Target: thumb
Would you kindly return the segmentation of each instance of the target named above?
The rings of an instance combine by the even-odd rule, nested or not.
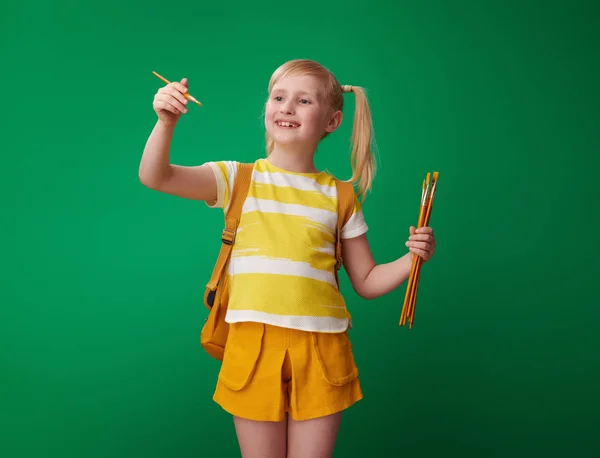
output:
[[[414,235],[416,232],[416,228],[414,226],[410,226],[409,231],[410,235]]]
[[[181,84],[185,86],[186,87],[188,87],[188,80],[187,78],[183,78],[181,81]]]

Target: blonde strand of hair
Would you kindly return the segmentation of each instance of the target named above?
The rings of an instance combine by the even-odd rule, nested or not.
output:
[[[351,153],[352,181],[358,184],[359,197],[364,200],[367,192],[371,190],[376,171],[376,164],[373,149],[372,151],[373,137],[373,129],[371,112],[366,94],[363,88],[352,85],[352,91],[355,95],[356,102],[353,126],[351,139],[352,149]]]

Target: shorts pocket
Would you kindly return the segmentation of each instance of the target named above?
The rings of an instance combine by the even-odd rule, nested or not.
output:
[[[227,387],[232,390],[237,391],[242,389],[247,385],[255,371],[256,364],[262,348],[262,340],[264,332],[264,325],[261,323],[247,322],[231,324],[222,364],[219,374],[219,380]]]
[[[352,346],[348,337],[347,332],[341,333],[313,333],[313,345],[315,353],[324,377],[329,383],[335,386],[342,386],[352,381],[358,377],[358,371],[352,350]]]

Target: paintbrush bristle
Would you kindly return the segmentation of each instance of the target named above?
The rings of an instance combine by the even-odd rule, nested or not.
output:
[[[200,106],[202,106],[202,104],[192,96],[188,94],[188,99],[197,104]]]

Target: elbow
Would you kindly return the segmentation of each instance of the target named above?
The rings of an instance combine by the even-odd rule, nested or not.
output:
[[[149,180],[144,174],[139,174],[139,180],[142,185],[150,189],[157,190],[157,186],[156,185],[153,181]]]
[[[141,166],[138,171],[138,178],[141,184],[150,189],[155,190],[160,190],[162,180],[154,174],[150,173],[151,172]]]
[[[143,172],[141,168],[138,171],[138,176],[139,182],[143,185],[148,187],[148,182],[146,176]]]
[[[378,296],[369,292],[360,292],[362,293],[358,293],[360,297],[366,300],[372,300],[377,298]]]
[[[371,300],[375,299],[381,295],[377,293],[377,284],[373,282],[373,278],[370,276],[373,270],[372,266],[366,273],[358,278],[351,279],[352,286],[357,295],[366,300]]]
[[[364,285],[358,285],[354,287],[354,289],[358,296],[366,300],[372,300],[378,297],[373,291],[368,288],[365,288]]]
[[[147,187],[151,187],[149,185],[150,180],[149,179],[149,174],[146,167],[145,168],[143,163],[139,165],[138,170],[138,176],[139,182],[143,185]]]
[[[140,171],[138,174],[138,178],[141,184],[148,188],[153,189],[157,188],[156,187],[146,174],[145,174]]]

